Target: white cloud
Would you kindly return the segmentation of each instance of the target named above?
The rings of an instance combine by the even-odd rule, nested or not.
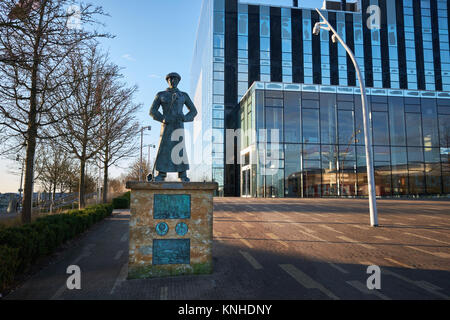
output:
[[[125,54],[121,57],[129,61],[136,61],[134,57],[131,56],[131,54],[127,54],[129,53]]]
[[[156,74],[151,74],[147,77],[155,79],[159,79],[162,77],[160,75]]]

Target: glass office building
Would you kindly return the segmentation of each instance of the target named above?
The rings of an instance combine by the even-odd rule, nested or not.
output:
[[[319,36],[314,36],[311,31],[320,18],[314,9],[278,6],[275,0],[272,5],[249,4],[236,0],[204,0],[192,68],[192,90],[202,115],[193,126],[194,144],[206,146],[197,157],[207,159],[191,169],[194,179],[212,179],[219,182],[222,195],[278,196],[318,197],[323,196],[363,196],[366,192],[360,102],[359,85],[353,64],[342,45],[333,42],[329,32],[322,30]],[[322,12],[355,54],[370,95],[377,191],[380,196],[448,193],[448,146],[445,142],[449,123],[450,62],[448,25],[450,0],[360,0],[356,1],[326,1]],[[236,137],[225,134],[227,129],[246,131],[256,129],[278,129],[281,137],[277,144],[271,143],[271,134],[244,134],[240,139],[243,144],[233,149],[227,147]],[[259,166],[248,158],[266,154],[279,156],[276,170],[261,173]],[[318,0],[317,7],[322,7],[322,1]]]
[[[242,126],[241,145],[241,195],[255,197],[348,197],[367,196],[367,174],[360,89],[355,88],[335,86],[255,82],[241,101],[241,122]],[[376,190],[377,196],[387,197],[394,196],[450,194],[450,93],[438,92],[375,88],[367,90],[370,107]]]

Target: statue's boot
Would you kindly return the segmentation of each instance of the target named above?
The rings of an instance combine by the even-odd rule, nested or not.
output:
[[[180,172],[178,175],[181,182],[190,182],[190,180],[187,176],[187,175],[186,171],[182,171],[184,172]]]
[[[155,182],[164,182],[167,176],[167,173],[163,172],[159,172],[158,176],[155,177]]]

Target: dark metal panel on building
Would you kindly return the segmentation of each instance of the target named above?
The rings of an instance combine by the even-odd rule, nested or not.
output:
[[[362,0],[362,6],[363,28],[364,50],[365,72],[366,87],[373,87],[374,83],[373,72],[373,65],[372,44],[371,31],[364,22],[370,18],[370,13],[367,12],[367,10],[370,5],[370,0]]]
[[[235,110],[238,103],[237,98],[237,87],[238,81],[237,77],[238,73],[238,60],[237,13],[238,0],[226,0],[225,3],[225,95],[224,99],[225,103],[225,129],[237,129],[238,118],[238,114]],[[224,196],[239,196],[239,176],[235,177],[238,155],[236,151],[234,153],[234,164],[225,165],[224,180]],[[225,137],[225,142],[224,147],[226,148],[227,143],[226,134]],[[229,157],[232,155],[225,155],[225,157]]]
[[[346,42],[348,46],[352,51],[353,53],[355,52],[354,37],[354,23],[353,14],[349,13],[348,12],[345,16],[346,30]],[[356,86],[356,71],[353,62],[348,54],[347,55],[347,71],[348,85],[351,86]]]
[[[316,84],[321,84],[322,82],[321,58],[321,51],[320,36],[314,36],[313,34],[312,41],[312,47],[313,53],[312,57],[313,63],[313,83]],[[313,29],[315,25],[315,24],[320,21],[320,19],[319,15],[316,11],[312,11],[311,14],[311,25]],[[312,28],[311,30],[311,35],[312,33]]]
[[[435,79],[435,89],[441,91],[443,90],[442,76],[441,61],[440,44],[439,33],[439,28],[438,13],[437,0],[431,0],[430,4],[431,18],[431,22],[433,49],[433,55]]]
[[[408,89],[407,75],[406,58],[406,49],[404,23],[404,14],[403,1],[396,1],[396,11],[397,33],[397,41],[398,57],[399,75],[400,89]]]
[[[387,11],[386,0],[379,0],[379,4],[381,13],[381,25],[380,34],[381,52],[382,78],[383,88],[390,88],[391,86],[390,68],[389,51],[388,33],[387,16]]]
[[[282,53],[281,28],[281,8],[277,7],[270,7],[270,39],[271,77],[271,82],[282,82]]]
[[[421,5],[421,1],[412,1],[413,3],[414,30],[415,36],[416,65],[417,73],[417,84],[419,90],[426,90],[425,81],[424,54],[422,28]]]
[[[337,43],[333,43],[331,37],[332,39],[332,34],[333,33],[329,32],[329,36],[330,66],[330,81],[331,85],[338,85],[339,83],[338,49],[337,47],[338,45]],[[336,13],[334,12],[329,12],[328,14],[328,18],[329,22],[336,31],[336,24],[337,26],[336,17]]]
[[[249,47],[248,57],[249,59],[249,65],[248,83],[250,87],[254,81],[260,81],[260,7],[255,5],[249,5],[248,7],[249,25],[248,29],[249,35],[249,41],[248,39]]]
[[[292,21],[291,27],[292,29],[292,52],[293,74],[293,83],[304,83],[304,56],[302,36],[303,32],[302,15],[302,10],[298,9],[292,9],[291,13]]]

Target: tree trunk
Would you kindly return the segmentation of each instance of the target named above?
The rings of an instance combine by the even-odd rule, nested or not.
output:
[[[79,208],[80,210],[85,208],[85,172],[86,162],[83,158],[80,163],[80,174],[79,193]]]
[[[33,190],[34,170],[34,159],[36,147],[36,129],[34,124],[34,129],[30,129],[28,132],[26,158],[25,180],[24,187],[24,193],[22,207],[23,208],[22,213],[21,219],[23,224],[27,224],[31,223],[32,213]]]
[[[106,204],[108,199],[107,200],[108,192],[108,165],[105,161],[104,163],[104,174],[103,191],[103,203]]]

